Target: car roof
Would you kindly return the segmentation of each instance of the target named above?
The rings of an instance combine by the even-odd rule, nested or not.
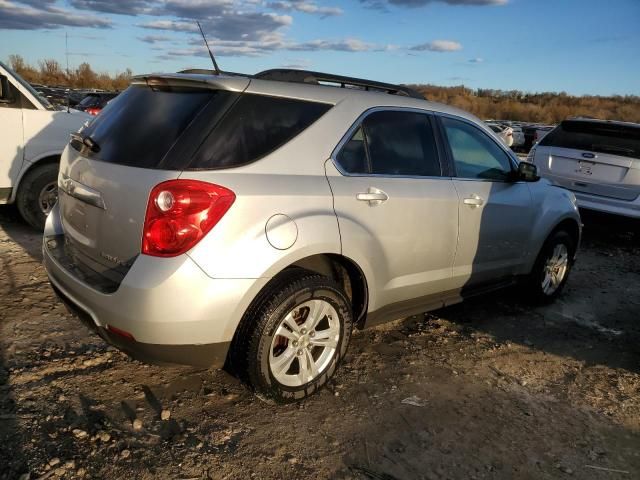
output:
[[[627,126],[640,128],[640,123],[620,121],[618,120],[608,120],[592,118],[582,117],[570,117],[563,121],[579,122],[590,123],[609,124],[614,125]]]
[[[347,101],[357,102],[362,111],[378,107],[391,107],[410,108],[447,114],[464,118],[480,125],[485,125],[480,119],[468,112],[455,107],[423,99],[361,88],[339,87],[331,85],[264,79],[255,76],[221,72],[221,74],[197,73],[157,73],[132,77],[132,84],[147,84],[156,80],[164,82],[170,85],[190,85],[199,84],[204,85],[208,88],[253,93],[327,103],[336,104]]]

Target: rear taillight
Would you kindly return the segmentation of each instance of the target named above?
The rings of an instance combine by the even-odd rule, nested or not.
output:
[[[221,186],[200,181],[199,180],[171,180],[159,184],[152,189],[148,202],[143,231],[142,246],[142,253],[147,255],[163,257],[173,257],[186,252],[194,246],[213,228],[229,209],[235,200],[235,194],[230,190]]]
[[[98,115],[98,112],[99,114],[101,110],[100,108],[96,108],[90,107],[85,110],[85,112],[91,115]]]

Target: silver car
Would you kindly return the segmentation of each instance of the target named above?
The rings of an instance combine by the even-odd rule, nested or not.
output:
[[[535,163],[543,176],[575,193],[580,207],[592,210],[636,218],[640,218],[640,124],[589,119],[570,119],[563,122],[544,136],[540,142],[530,152],[528,161]]]
[[[311,72],[277,70],[250,76],[183,74],[141,76],[71,141],[62,156],[59,178],[59,200],[47,221],[43,242],[44,262],[53,288],[72,310],[103,338],[136,358],[151,361],[227,367],[243,376],[260,395],[284,402],[305,398],[326,383],[344,357],[353,327],[360,328],[457,303],[468,297],[522,281],[531,299],[545,302],[554,299],[565,285],[579,242],[582,227],[573,194],[538,178],[535,165],[520,163],[480,120],[461,110],[427,101],[406,87]]]

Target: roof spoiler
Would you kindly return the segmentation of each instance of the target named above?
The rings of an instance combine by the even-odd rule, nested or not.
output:
[[[169,91],[175,88],[200,88],[217,89],[241,92],[245,90],[249,83],[251,77],[238,75],[234,76],[224,74],[218,75],[211,75],[208,70],[206,76],[198,75],[193,71],[187,71],[176,74],[155,74],[141,75],[133,77],[131,81],[131,85],[145,85],[158,90],[165,90]],[[192,76],[187,76],[182,73],[190,74]]]

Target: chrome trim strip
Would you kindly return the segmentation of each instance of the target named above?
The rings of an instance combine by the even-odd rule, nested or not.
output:
[[[58,179],[58,187],[68,195],[73,197],[86,203],[92,205],[101,209],[106,210],[105,204],[100,192],[84,185],[61,173]]]

